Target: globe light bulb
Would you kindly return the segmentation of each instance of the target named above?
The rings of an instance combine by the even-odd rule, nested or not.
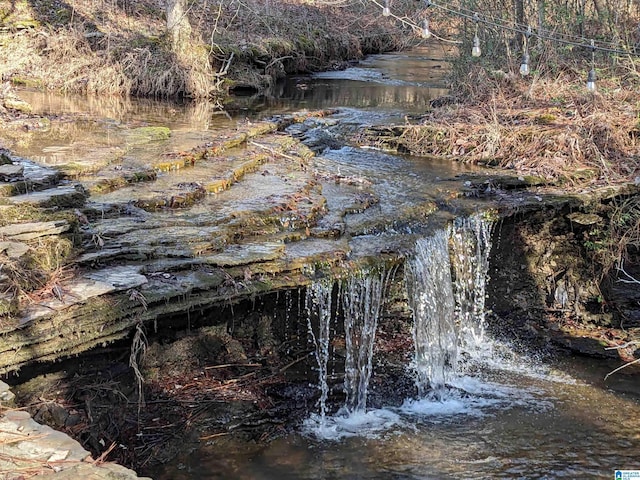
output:
[[[422,30],[421,34],[422,38],[426,39],[430,38],[432,34],[431,33],[429,27],[429,21],[428,19],[424,19],[422,23]]]
[[[586,87],[589,92],[595,92],[596,90],[596,73],[594,68],[592,68],[588,73],[587,82]]]
[[[522,76],[526,76],[530,73],[529,64],[529,53],[525,52],[522,58],[520,69],[519,71]]]
[[[383,10],[383,16],[387,17],[391,15],[390,9],[389,6],[389,1],[387,0],[385,0]]]
[[[473,43],[472,50],[471,55],[472,53],[472,57],[480,57],[481,55],[480,41],[477,35],[478,34],[476,34],[473,39]]]

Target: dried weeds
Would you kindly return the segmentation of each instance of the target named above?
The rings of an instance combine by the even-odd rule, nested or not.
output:
[[[602,86],[603,93],[592,94],[583,90],[574,80],[561,76],[551,80],[537,79],[533,85],[515,76],[506,75],[501,78],[490,80],[484,77],[485,87],[475,98],[468,97],[464,102],[436,109],[425,115],[420,123],[397,126],[386,135],[374,132],[365,140],[383,146],[405,150],[417,155],[445,157],[464,162],[514,169],[518,172],[578,184],[586,182],[611,183],[630,181],[640,173],[640,130],[635,109],[624,90]]]

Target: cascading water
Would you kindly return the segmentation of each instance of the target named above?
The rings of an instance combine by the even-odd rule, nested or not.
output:
[[[330,358],[329,345],[330,347],[330,329],[332,314],[332,303],[333,281],[321,281],[312,283],[306,290],[306,299],[305,303],[308,322],[308,328],[309,334],[315,347],[315,355],[318,366],[318,383],[321,394],[319,399],[320,415],[319,423],[324,424],[326,413],[326,403],[329,391],[328,382],[328,366]],[[317,333],[314,332],[313,323],[313,319],[317,319]]]
[[[414,257],[407,263],[405,278],[410,306],[414,319],[414,366],[419,397],[431,390],[437,391],[457,377],[462,352],[473,354],[484,341],[485,334],[484,317],[486,281],[490,243],[491,223],[480,215],[458,219],[449,228],[436,232],[433,236],[417,240]]]
[[[458,354],[458,337],[454,314],[455,308],[448,243],[449,239],[449,230],[441,230],[431,237],[419,239],[416,244],[415,256],[407,264],[405,271],[405,279],[408,293],[409,305],[413,313],[414,321],[414,366],[419,396],[423,396],[430,388],[436,389],[445,385],[455,373]]]
[[[329,391],[327,379],[327,369],[330,362],[330,325],[337,312],[332,307],[332,283],[314,283],[307,290],[307,309],[310,335],[314,343],[319,374],[319,387],[321,392],[319,416],[313,413],[306,423],[306,427],[316,435],[325,438],[338,438],[386,428],[397,421],[397,415],[387,411],[367,411],[366,407],[369,384],[373,368],[372,362],[377,325],[386,287],[396,269],[383,269],[375,272],[362,272],[349,278],[343,282],[338,290],[344,321],[345,343],[345,365],[344,388],[346,398],[344,406],[334,416],[327,416],[327,400]],[[318,334],[314,333],[312,318],[317,318],[319,323]]]
[[[353,276],[345,282],[342,299],[343,305],[346,353],[344,387],[346,395],[345,405],[347,412],[365,411],[368,391],[368,387],[372,372],[372,361],[376,330],[385,287],[391,275],[390,269],[384,271],[361,276]]]
[[[458,325],[461,348],[467,352],[478,352],[486,346],[485,323],[485,306],[486,288],[489,265],[489,255],[491,248],[491,238],[492,222],[481,215],[457,218],[451,228],[451,239],[450,243],[454,283],[453,288],[456,307],[456,318]]]
[[[493,381],[484,374],[497,365],[500,371],[504,371],[506,357],[496,351],[497,343],[485,334],[485,300],[492,222],[483,214],[457,219],[452,225],[416,242],[414,256],[405,263],[405,280],[410,308],[413,314],[414,357],[412,362],[418,394],[418,399],[408,399],[398,408],[367,409],[367,396],[373,367],[372,362],[377,325],[386,288],[393,271],[364,272],[339,283],[338,301],[332,303],[333,283],[315,283],[307,290],[307,311],[311,336],[316,347],[321,395],[319,415],[313,415],[304,423],[308,431],[321,438],[336,439],[353,435],[371,435],[403,422],[401,414],[413,417],[417,415],[432,418],[462,414],[475,415],[487,408],[508,408],[517,404],[524,405],[533,398],[533,393]],[[330,347],[330,325],[338,315],[344,316],[345,349],[344,406],[334,415],[327,415],[328,386],[326,369],[332,361]],[[311,318],[316,319],[319,326],[315,334]],[[544,405],[538,398],[536,405]]]

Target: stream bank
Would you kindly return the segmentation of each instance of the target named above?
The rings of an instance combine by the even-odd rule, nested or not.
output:
[[[455,219],[486,210],[495,222],[488,304],[495,312],[490,327],[552,352],[562,342],[583,353],[616,353],[603,348],[634,337],[635,311],[617,301],[587,254],[595,235],[593,226],[611,223],[611,204],[635,198],[637,187],[632,183],[575,193],[559,187],[551,180],[439,162],[389,154],[364,141],[353,111],[345,108],[278,115],[262,122],[250,117],[215,126],[215,134],[189,127],[188,148],[165,148],[185,131],[139,120],[120,123],[88,115],[81,123],[107,129],[101,148],[75,141],[66,150],[58,145],[77,134],[69,113],[46,122],[32,116],[7,128],[3,136],[19,147],[24,129],[46,160],[35,162],[6,151],[12,173],[5,181],[6,256],[20,265],[4,277],[6,296],[4,371],[20,388],[20,404],[30,404],[34,415],[74,434],[96,453],[115,440],[121,445],[112,453],[121,463],[143,468],[173,458],[180,448],[237,436],[261,442],[287,434],[316,405],[318,390],[308,385],[315,369],[308,342],[304,296],[305,287],[324,278],[338,283],[383,268],[398,269],[377,335],[381,363],[370,405],[402,401],[416,387],[404,368],[411,351],[410,319],[401,271],[418,237],[429,236]],[[36,266],[34,278],[20,284],[23,265]],[[340,404],[340,377],[331,386]],[[379,124],[389,124],[389,114],[377,112]],[[35,141],[39,135],[50,137],[44,147]],[[50,372],[50,360],[62,361]],[[145,380],[141,391],[136,369]],[[634,353],[622,351],[624,361]],[[47,378],[37,378],[41,367]]]

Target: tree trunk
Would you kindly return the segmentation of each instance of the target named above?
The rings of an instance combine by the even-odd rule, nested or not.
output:
[[[167,31],[171,39],[174,51],[180,51],[185,44],[188,44],[191,36],[191,26],[185,9],[186,0],[166,0]]]

